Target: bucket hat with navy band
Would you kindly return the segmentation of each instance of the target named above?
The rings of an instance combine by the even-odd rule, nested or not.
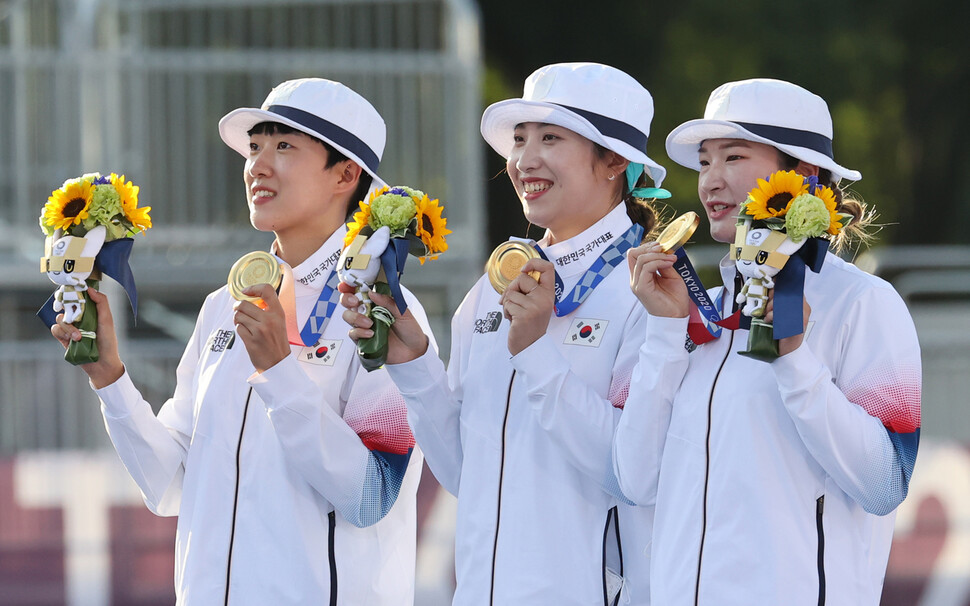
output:
[[[306,78],[282,82],[271,91],[260,108],[241,108],[228,113],[219,122],[220,135],[227,145],[245,157],[249,156],[249,131],[260,122],[275,122],[287,125],[297,130],[325,141],[357,164],[373,177],[375,186],[385,185],[377,173],[386,140],[386,125],[377,110],[363,97],[341,83],[319,78]]]
[[[795,84],[773,79],[750,79],[725,84],[712,91],[702,119],[688,121],[674,129],[666,138],[666,150],[671,159],[686,167],[699,170],[699,147],[702,142],[709,139],[741,139],[770,145],[800,160],[831,171],[836,181],[843,179],[858,181],[863,177],[860,172],[843,167],[835,162],[833,151],[833,125],[827,104],[822,98]]]
[[[566,128],[620,155],[631,162],[643,165],[658,188],[662,182],[667,171],[647,156],[647,141],[653,113],[653,101],[649,92],[632,77],[614,67],[593,63],[561,63],[541,67],[526,79],[522,98],[504,100],[490,105],[483,114],[481,124],[482,135],[492,148],[504,158],[508,158],[513,147],[515,125],[528,122],[548,123]]]

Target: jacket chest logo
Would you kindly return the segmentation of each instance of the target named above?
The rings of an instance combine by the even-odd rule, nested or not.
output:
[[[301,362],[322,366],[333,366],[342,343],[342,340],[321,340],[314,346],[301,348],[298,358]]]
[[[474,334],[482,334],[492,332],[496,332],[499,328],[503,317],[502,312],[496,311],[489,311],[484,318],[475,319]]]
[[[207,348],[212,352],[216,353],[220,353],[232,347],[234,343],[235,331],[220,329],[213,332],[209,339]]]
[[[610,321],[593,319],[575,318],[572,322],[564,340],[564,344],[575,345],[590,347],[599,347]]]

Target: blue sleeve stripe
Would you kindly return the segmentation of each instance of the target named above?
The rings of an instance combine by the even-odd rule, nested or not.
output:
[[[920,433],[920,428],[916,428],[915,432],[907,433],[902,433],[888,432],[891,441],[898,455],[903,476],[903,486],[904,494],[908,489],[908,485],[910,481],[915,464],[918,448]]]
[[[348,520],[356,526],[365,527],[374,524],[384,517],[396,501],[405,475],[413,448],[409,448],[406,454],[398,454],[372,450],[368,460],[363,487],[359,516],[357,520]]]

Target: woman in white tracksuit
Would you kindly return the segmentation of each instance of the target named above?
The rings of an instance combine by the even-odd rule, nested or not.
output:
[[[544,66],[527,78],[523,98],[499,102],[486,109],[482,121],[482,135],[507,161],[508,174],[529,222],[547,229],[539,244],[546,259],[530,259],[501,296],[484,275],[466,296],[453,319],[453,341],[448,372],[406,314],[394,326],[388,370],[407,401],[412,430],[440,484],[458,496],[456,552],[457,586],[455,605],[550,604],[611,605],[624,596],[628,603],[647,604],[647,550],[651,521],[650,511],[623,506],[609,463],[612,435],[643,333],[644,312],[630,292],[626,269],[610,272],[656,223],[652,208],[638,199],[667,196],[655,187],[633,188],[643,179],[658,187],[666,171],[645,155],[653,102],[648,92],[627,74],[605,65],[573,63]],[[353,311],[358,299],[348,294],[343,301],[354,338],[370,336],[369,320]],[[626,578],[623,596],[617,594]]]
[[[889,284],[828,253],[819,273],[804,272],[804,333],[779,340],[779,357],[769,364],[736,353],[745,348],[748,331],[722,329],[719,337],[699,345],[687,339],[689,302],[686,284],[672,267],[675,258],[651,243],[632,251],[634,290],[650,314],[646,337],[615,440],[615,472],[627,497],[656,509],[651,575],[653,603],[668,605],[877,605],[892,539],[894,511],[905,497],[918,446],[920,418],[920,356],[915,330],[905,304]],[[862,208],[838,189],[839,178],[858,180],[862,175],[837,164],[832,157],[832,123],[825,101],[798,86],[775,80],[750,80],[725,84],[712,93],[703,120],[688,121],[667,138],[667,152],[676,162],[699,171],[698,192],[716,241],[734,242],[738,210],[757,181],[778,170],[792,170],[836,189],[841,211],[862,218]],[[724,286],[709,293],[730,316],[737,289],[733,257],[720,263]]]
[[[330,318],[337,306],[335,267],[342,248],[347,213],[378,178],[376,171],[385,142],[385,124],[366,99],[339,83],[321,79],[285,81],[272,91],[261,108],[240,108],[223,117],[218,130],[226,143],[246,158],[244,177],[251,222],[257,230],[275,232],[273,252],[285,271],[279,297],[268,283],[246,289],[263,302],[234,301],[226,285],[207,297],[178,369],[176,391],[156,415],[134,386],[118,353],[107,299],[93,291],[99,314],[100,362],[84,366],[102,402],[102,413],[114,446],[154,514],[178,517],[175,586],[179,606],[246,605],[402,605],[413,601],[416,518],[415,497],[422,459],[407,425],[405,404],[385,372],[363,372],[341,317]],[[76,327],[59,323],[51,332],[64,343],[77,336]],[[418,303],[408,294],[408,304],[425,327],[427,322]]]

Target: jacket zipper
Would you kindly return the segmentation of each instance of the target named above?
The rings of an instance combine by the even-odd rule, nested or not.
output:
[[[695,590],[695,606],[699,606],[699,592],[703,551],[706,533],[707,513],[707,500],[710,465],[710,444],[712,424],[712,407],[714,394],[718,380],[726,362],[732,351],[735,332],[732,330],[726,354],[719,367],[710,391],[707,415],[707,430],[705,448],[705,471],[702,508],[702,532],[700,541]]]
[[[510,407],[511,394],[516,372],[517,371],[513,370],[508,389],[506,404],[502,427],[501,450],[501,454],[499,474],[497,511],[496,516],[496,525],[493,546],[493,552],[491,576],[490,598],[489,604],[494,605],[494,594],[495,576],[497,556],[497,547],[501,514],[502,490],[504,470],[505,449],[506,441],[506,431]]]
[[[602,565],[604,604],[606,606],[611,606],[609,602],[607,582],[607,549],[608,539],[611,522],[614,528],[617,544],[617,548],[619,559],[619,574],[622,579],[623,575],[623,555],[618,518],[618,507],[615,506],[609,510],[606,521],[603,538]],[[622,589],[614,601],[612,606],[616,606],[622,593]]]
[[[224,604],[228,606],[229,602],[231,571],[233,547],[239,494],[240,474],[241,447],[252,391],[252,387],[250,387],[247,395],[242,422],[237,443],[236,462],[236,474],[233,507],[231,530],[227,563],[227,571],[225,597]]]
[[[824,606],[825,602],[825,582],[824,559],[824,529],[823,524],[824,494],[816,500],[816,522],[818,542],[817,553],[818,581],[819,586],[818,597],[818,606]]]
[[[329,556],[330,576],[331,580],[330,587],[330,606],[337,606],[337,573],[335,553],[335,511],[331,511],[328,515],[329,521],[329,535],[328,544]]]

